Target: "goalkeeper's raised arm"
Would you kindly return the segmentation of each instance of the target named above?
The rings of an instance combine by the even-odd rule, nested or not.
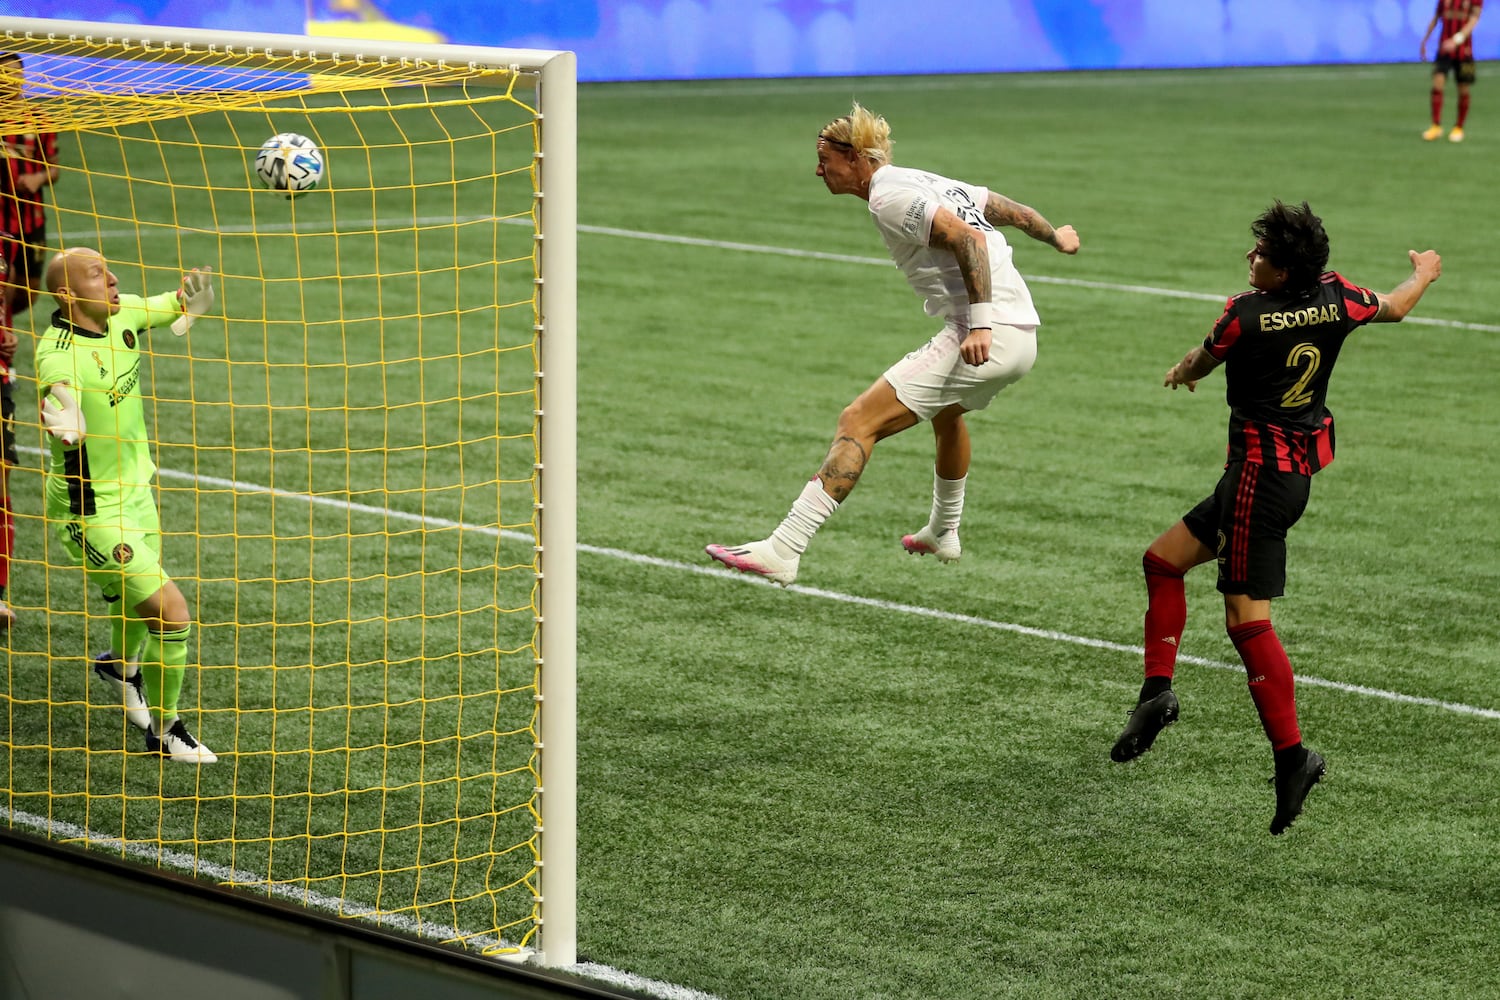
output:
[[[45,286],[58,305],[51,324],[37,340],[35,367],[51,454],[46,481],[46,517],[61,547],[100,589],[112,612],[111,651],[95,659],[94,670],[113,691],[129,722],[144,731],[145,750],[182,763],[207,764],[218,759],[189,732],[177,711],[188,656],[192,619],[184,594],[163,568],[160,524],[152,484],[156,471],[141,398],[141,335],[146,329],[194,319],[213,304],[207,268],[187,272],[180,289],[149,297],[120,293],[116,276],[98,251],[76,246],[50,259],[45,272]]]
[[[174,318],[171,324],[172,332],[178,336],[183,336],[198,318],[211,309],[215,298],[210,267],[199,267],[186,272],[183,276],[180,290],[176,294],[181,310],[181,315]]]

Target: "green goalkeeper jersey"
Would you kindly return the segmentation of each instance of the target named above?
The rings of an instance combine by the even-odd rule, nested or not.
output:
[[[148,329],[169,324],[183,311],[176,291],[145,298],[121,293],[119,310],[110,320],[105,334],[77,328],[57,311],[35,350],[35,365],[39,389],[44,396],[53,384],[68,383],[85,419],[85,441],[71,448],[49,435],[51,457],[46,486],[48,516],[91,516],[103,509],[118,509],[132,490],[150,485],[156,471],[139,390],[141,362],[140,337]]]

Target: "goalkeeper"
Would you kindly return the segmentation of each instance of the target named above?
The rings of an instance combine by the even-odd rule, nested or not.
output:
[[[213,304],[214,295],[207,267],[185,272],[180,289],[145,298],[119,294],[117,280],[100,252],[75,246],[51,258],[43,279],[58,307],[47,330],[38,339],[35,358],[43,424],[48,434],[51,454],[45,485],[47,518],[72,559],[101,590],[111,609],[111,652],[97,658],[94,671],[113,688],[131,723],[145,731],[146,750],[172,760],[195,764],[213,763],[218,758],[191,734],[177,712],[188,659],[191,618],[184,594],[161,567],[159,518],[151,486],[155,472],[139,389],[141,366],[140,339],[149,329],[169,324],[179,336]]]

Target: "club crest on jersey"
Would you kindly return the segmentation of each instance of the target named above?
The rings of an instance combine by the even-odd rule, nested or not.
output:
[[[134,331],[128,329],[122,332],[122,339],[124,344],[127,349],[133,349],[136,344],[136,339]]]
[[[133,557],[133,548],[127,543],[120,543],[113,548],[112,555],[114,562],[122,566],[128,564]]]

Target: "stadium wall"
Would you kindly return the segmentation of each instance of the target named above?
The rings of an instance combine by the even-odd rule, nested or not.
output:
[[[1435,0],[924,0],[917,24],[909,0],[507,0],[498,4],[466,0],[233,0],[209,5],[193,0],[64,0],[54,4],[0,0],[0,15],[512,47],[577,51],[580,81],[1205,67],[1235,65],[1326,64],[1418,61],[1419,42],[1435,9]],[[1477,58],[1500,56],[1500,27],[1481,25],[1475,37]]]
[[[240,1000],[410,1000],[414,997],[441,997],[445,1000],[640,1000],[641,994],[563,973],[489,959],[356,922],[317,913],[303,907],[152,870],[0,827],[0,999],[173,996]]]

